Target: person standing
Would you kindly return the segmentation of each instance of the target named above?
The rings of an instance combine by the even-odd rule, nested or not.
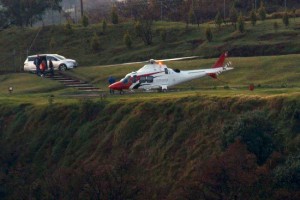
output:
[[[49,62],[50,76],[53,77],[54,75],[54,69],[52,59],[50,59]]]
[[[40,76],[40,69],[41,59],[39,55],[38,54],[34,61],[34,63],[36,67],[36,72],[37,76]]]
[[[110,85],[114,83],[115,83],[115,78],[111,76],[110,76],[108,80],[109,84]],[[110,94],[114,94],[114,90],[110,88]]]
[[[41,74],[42,78],[45,74],[46,66],[46,61],[44,60],[43,59],[40,65]]]

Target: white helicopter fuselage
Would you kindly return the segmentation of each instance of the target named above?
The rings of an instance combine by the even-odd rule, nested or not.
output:
[[[109,86],[112,89],[121,91],[125,89],[131,89],[129,90],[138,89],[143,89],[147,90],[154,89],[159,89],[166,90],[170,87],[188,81],[206,76],[210,76],[215,78],[221,73],[233,69],[229,67],[229,64],[223,65],[224,60],[226,56],[224,53],[217,62],[213,67],[214,68],[206,69],[189,70],[181,71],[177,69],[172,69],[163,64],[154,62],[153,61],[143,67],[137,71],[127,74],[124,78],[117,82]]]

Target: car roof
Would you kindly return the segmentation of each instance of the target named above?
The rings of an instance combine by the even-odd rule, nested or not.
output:
[[[42,56],[62,56],[58,54],[38,54],[34,55],[27,56],[29,57],[36,57],[37,55]]]

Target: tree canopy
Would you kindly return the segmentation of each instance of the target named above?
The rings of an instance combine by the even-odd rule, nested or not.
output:
[[[50,0],[46,1],[42,0],[0,0],[0,5],[2,5],[5,11],[5,14],[10,23],[19,26],[25,26],[32,25],[35,21],[40,20],[42,16],[45,11],[50,9],[53,10],[59,10],[61,9],[59,3],[63,0]]]

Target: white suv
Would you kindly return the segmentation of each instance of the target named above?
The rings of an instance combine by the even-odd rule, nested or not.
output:
[[[57,54],[39,54],[39,55],[42,60],[46,60],[47,62],[46,70],[50,69],[49,68],[49,60],[52,60],[54,70],[56,70],[65,71],[65,70],[74,68],[78,66],[78,64],[75,60],[69,59]],[[36,71],[36,67],[34,63],[35,58],[36,60],[37,55],[30,55],[32,56],[28,56],[24,63],[24,71],[29,71],[33,72]]]

